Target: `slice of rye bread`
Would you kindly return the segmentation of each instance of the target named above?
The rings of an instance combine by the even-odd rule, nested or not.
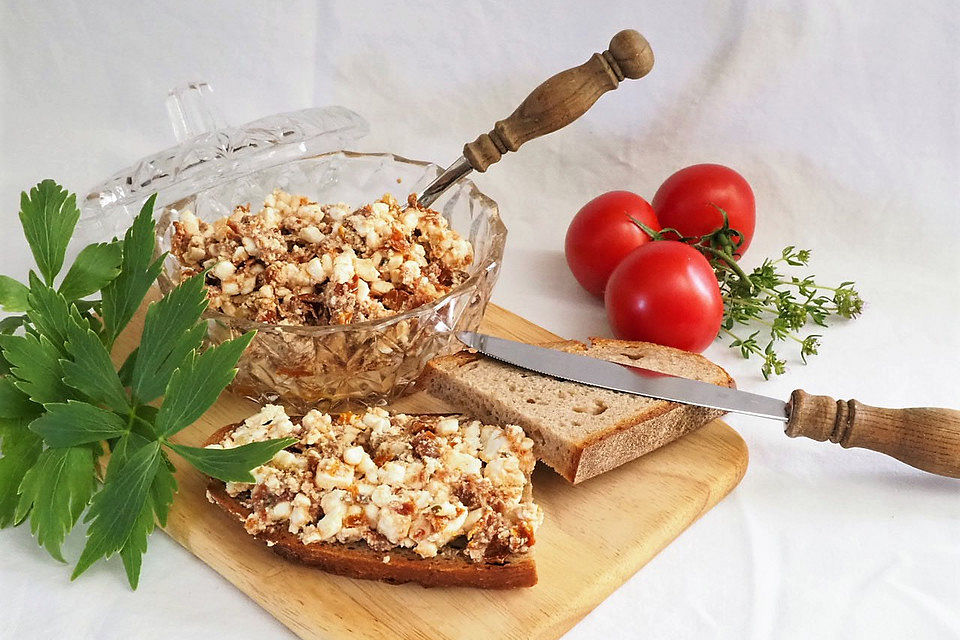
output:
[[[540,375],[467,351],[429,361],[419,383],[420,387],[482,420],[502,424],[519,424],[535,443],[537,456],[570,482],[579,483],[652,451],[721,416],[725,412],[602,389]],[[702,381],[722,386],[735,387],[735,383],[725,370],[700,355],[651,343],[592,338],[589,346],[576,341],[550,343],[543,346]]]
[[[265,541],[272,551],[294,562],[316,567],[327,572],[357,579],[376,580],[392,584],[416,583],[426,587],[465,587],[495,589],[508,589],[534,586],[537,582],[537,573],[532,551],[508,556],[504,562],[490,562],[476,563],[469,561],[461,551],[451,548],[442,549],[435,558],[423,558],[411,550],[398,548],[383,552],[374,550],[363,542],[347,543],[319,543],[305,544],[295,535],[284,529],[273,528],[253,537]],[[207,488],[207,499],[234,516],[242,523],[252,513],[240,500],[229,495],[222,481],[211,478]],[[204,445],[217,443],[240,424],[233,424],[220,429],[208,438]]]

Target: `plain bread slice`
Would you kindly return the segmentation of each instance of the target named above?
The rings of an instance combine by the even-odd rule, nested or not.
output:
[[[591,387],[535,374],[465,350],[456,354],[431,360],[419,382],[422,388],[482,420],[494,423],[520,425],[535,442],[538,457],[570,482],[578,483],[614,468],[656,449],[721,416],[723,412]],[[698,354],[649,343],[592,338],[589,347],[575,340],[542,345],[569,352],[573,352],[729,387],[736,385],[725,370]]]

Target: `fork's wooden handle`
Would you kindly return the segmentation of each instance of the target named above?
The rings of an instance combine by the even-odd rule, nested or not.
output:
[[[654,58],[649,44],[643,36],[634,30],[624,30],[614,36],[607,51],[595,54],[586,63],[554,75],[535,89],[508,118],[498,121],[490,133],[481,135],[474,141],[464,146],[463,154],[473,169],[482,172],[495,163],[508,151],[515,151],[525,142],[557,130],[571,123],[585,113],[603,93],[616,88],[624,78],[637,79],[647,74],[653,66]]]
[[[787,435],[793,437],[804,436],[820,441],[829,440],[844,447],[861,447],[887,454],[919,469],[947,477],[960,478],[960,411],[938,408],[914,408],[894,409],[878,408],[863,404],[855,400],[841,401],[825,396],[813,396],[797,389],[791,396],[789,419],[786,426]]]

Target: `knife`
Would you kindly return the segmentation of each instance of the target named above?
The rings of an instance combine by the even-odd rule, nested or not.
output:
[[[460,331],[456,336],[468,347],[496,360],[544,375],[591,386],[675,402],[782,421],[786,423],[785,432],[790,437],[804,436],[819,441],[828,440],[845,448],[860,447],[886,454],[916,468],[942,476],[960,478],[960,411],[941,408],[915,408],[893,409],[872,407],[855,400],[836,400],[827,396],[816,396],[797,389],[787,401],[591,357],[547,348],[473,332]]]

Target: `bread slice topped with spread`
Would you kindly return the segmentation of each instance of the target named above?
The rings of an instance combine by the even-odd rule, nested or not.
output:
[[[363,413],[327,414],[314,410],[299,418],[288,416],[280,405],[267,405],[242,423],[225,427],[211,436],[205,446],[227,448],[276,438],[297,437],[299,441],[253,471],[254,483],[225,483],[211,478],[207,498],[239,519],[246,530],[284,557],[344,576],[396,583],[414,582],[426,586],[456,586],[500,589],[533,586],[537,580],[532,550],[544,514],[533,501],[530,477],[535,465],[532,442],[518,426],[496,426],[455,415],[403,415],[372,407]]]
[[[430,394],[483,420],[520,425],[535,442],[535,454],[570,482],[578,483],[601,474],[660,447],[721,416],[724,412],[592,387],[537,374],[467,351],[429,361],[418,384]],[[735,387],[735,383],[725,370],[700,355],[651,343],[601,339],[593,338],[590,345],[574,341],[555,342],[543,346],[724,386]]]

